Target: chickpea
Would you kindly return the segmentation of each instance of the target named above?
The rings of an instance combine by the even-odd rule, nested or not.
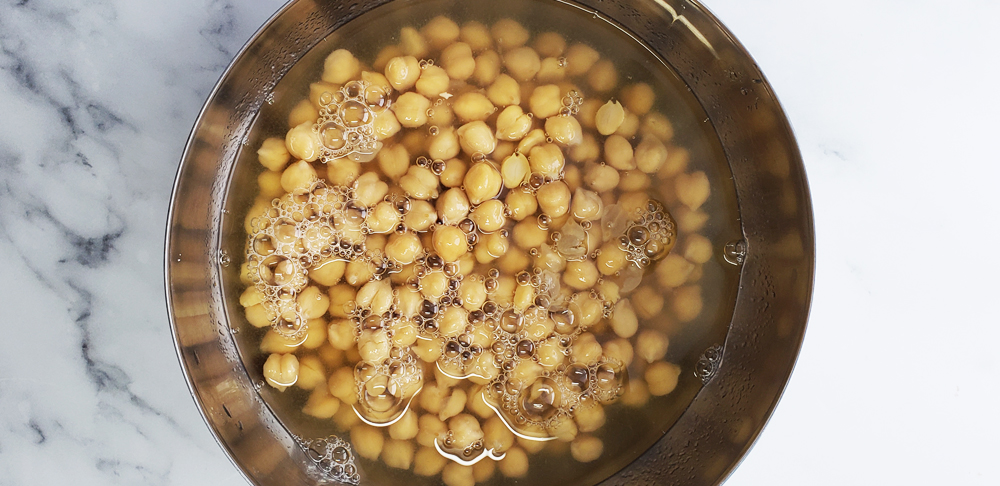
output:
[[[522,312],[528,307],[533,304],[535,295],[535,288],[530,285],[517,285],[513,298],[513,306],[517,311]]]
[[[590,133],[585,133],[582,137],[580,143],[569,148],[569,156],[574,160],[580,162],[593,162],[597,161],[601,153],[602,147]]]
[[[476,482],[473,473],[473,467],[453,462],[448,462],[443,469],[441,479],[446,486],[474,486]]]
[[[427,110],[431,107],[431,103],[424,95],[413,92],[405,92],[398,97],[392,107],[396,117],[403,127],[412,128],[423,126],[427,121]]]
[[[459,188],[453,188],[444,192],[437,200],[436,204],[437,208],[437,212],[443,224],[448,225],[456,225],[467,217],[470,210],[470,206],[468,198],[463,190]]]
[[[514,226],[512,233],[514,241],[518,246],[526,250],[533,248],[538,248],[546,242],[548,238],[548,232],[540,227],[534,220],[528,219],[520,222]]]
[[[455,114],[464,122],[485,120],[497,110],[486,95],[478,92],[472,91],[460,95],[454,99],[452,106]]]
[[[449,128],[454,124],[455,116],[454,112],[449,104],[441,104],[433,107],[429,111],[428,124],[441,128]]]
[[[474,52],[478,52],[492,47],[493,42],[489,28],[477,21],[469,21],[461,26],[460,33],[460,39],[471,47]]]
[[[386,441],[383,448],[381,457],[383,462],[390,467],[402,469],[409,469],[413,460],[414,452],[414,445],[408,441],[395,439]]]
[[[642,141],[636,148],[634,152],[635,160],[638,169],[647,174],[657,173],[663,166],[666,162],[668,153],[666,147],[655,136],[645,136]]]
[[[615,306],[610,321],[611,326],[617,335],[623,338],[628,338],[634,335],[638,328],[638,320],[630,301],[627,299],[621,299]]]
[[[281,179],[282,173],[269,170],[265,170],[259,175],[257,179],[260,190],[258,197],[262,199],[272,200],[281,196],[286,192],[281,185]]]
[[[471,204],[479,204],[498,195],[502,187],[503,181],[502,177],[499,171],[488,162],[478,162],[469,169],[464,179],[464,185]]]
[[[263,374],[266,382],[279,391],[283,391],[289,386],[295,384],[298,378],[299,368],[298,360],[294,354],[283,354],[274,353],[269,356],[264,365],[263,370]]]
[[[292,127],[305,123],[315,123],[319,114],[317,108],[308,99],[304,99],[294,106],[289,113],[289,126]]]
[[[431,98],[439,96],[448,89],[451,80],[444,69],[435,65],[430,65],[423,68],[420,76],[415,85],[416,91],[425,96]]]
[[[481,263],[487,263],[506,254],[509,247],[509,241],[499,232],[496,232],[484,235],[482,242],[475,247],[476,255],[476,260]]]
[[[584,183],[592,190],[599,193],[605,193],[615,188],[618,184],[620,180],[620,176],[617,170],[607,165],[602,165],[592,164],[586,170],[584,177]]]
[[[420,279],[421,288],[421,292],[426,297],[434,301],[441,297],[447,290],[448,278],[440,270],[426,275]]]
[[[646,369],[644,376],[648,386],[649,393],[655,396],[663,396],[668,394],[676,388],[681,370],[679,366],[662,361],[657,361],[649,365]]]
[[[541,366],[547,370],[554,370],[563,364],[565,360],[565,355],[556,338],[550,338],[539,344],[536,349],[536,355]]]
[[[645,136],[652,136],[664,142],[668,142],[673,138],[674,132],[673,126],[669,119],[661,113],[657,112],[652,112],[645,115],[640,128],[640,132]]]
[[[322,80],[329,83],[338,84],[343,84],[357,76],[360,72],[360,63],[347,49],[337,49],[327,56],[324,62],[324,69],[322,75]]]
[[[557,115],[562,107],[561,100],[562,99],[560,87],[554,84],[548,84],[535,87],[529,99],[529,107],[534,116],[543,119]]]
[[[353,322],[345,319],[335,319],[329,323],[327,331],[327,338],[330,344],[335,348],[341,350],[346,350],[354,346],[355,342],[355,336]]]
[[[452,262],[456,261],[468,251],[468,246],[465,233],[457,227],[441,225],[434,231],[433,242],[433,246],[436,253],[448,262]]]
[[[424,167],[414,165],[409,167],[407,174],[401,177],[399,181],[400,186],[411,198],[423,200],[435,198],[438,196],[439,179],[430,170]]]
[[[710,194],[710,185],[707,176],[702,170],[688,174],[682,174],[677,176],[676,181],[676,193],[679,201],[692,210],[697,210],[708,198]]]
[[[369,208],[373,207],[384,198],[388,191],[388,186],[385,182],[381,181],[378,174],[374,172],[369,172],[360,176],[354,183],[355,200],[359,203]]]
[[[496,22],[490,30],[497,45],[504,49],[509,49],[524,45],[528,40],[531,34],[518,22],[509,18],[505,18]]]
[[[553,181],[543,185],[538,189],[536,197],[540,208],[542,212],[554,218],[560,217],[568,212],[571,202],[571,194],[567,185],[562,181]]]
[[[486,155],[492,153],[496,146],[497,141],[491,128],[484,121],[473,121],[458,128],[457,133],[462,150],[469,155],[482,154]]]
[[[698,234],[692,234],[687,237],[684,252],[684,257],[689,261],[696,264],[704,264],[711,260],[713,251],[711,241],[707,238]]]
[[[313,132],[313,123],[306,122],[291,129],[287,132],[285,140],[286,148],[289,154],[293,157],[308,162],[312,162],[319,158],[321,142],[317,133]]]
[[[362,260],[353,260],[348,263],[345,272],[345,282],[351,285],[359,286],[370,281],[373,276],[373,271],[370,263]]]
[[[631,364],[634,356],[634,350],[628,339],[618,338],[607,342],[603,347],[603,353],[606,358],[618,360],[624,366]]]
[[[310,101],[316,108],[321,108],[327,104],[320,103],[320,99],[324,93],[330,93],[331,95],[339,90],[340,86],[339,85],[321,81],[317,81],[309,85],[309,97]]]
[[[450,45],[444,49],[441,55],[441,62],[447,73],[452,79],[464,81],[473,75],[476,67],[476,63],[470,46],[462,42],[457,42]]]
[[[565,166],[565,158],[560,148],[554,144],[545,143],[534,147],[529,151],[529,161],[531,170],[540,174],[546,177],[557,178],[562,172]]]
[[[419,340],[416,346],[411,349],[420,359],[427,363],[434,363],[439,359],[442,352],[443,343],[438,339],[432,339],[430,340]]]
[[[662,359],[666,354],[669,344],[669,339],[661,332],[654,329],[646,329],[639,333],[635,348],[636,354],[649,363]]]
[[[699,231],[704,227],[708,220],[709,216],[704,211],[698,210],[693,211],[685,207],[681,207],[677,212],[675,216],[677,222],[678,228],[681,232],[686,232],[690,233]]]
[[[500,74],[487,89],[486,94],[490,101],[496,106],[502,106],[519,105],[521,97],[520,94],[520,87],[517,80],[506,74]]]
[[[344,186],[352,185],[359,176],[361,171],[359,163],[346,158],[336,159],[326,164],[327,168],[327,178],[332,184]]]
[[[606,136],[612,134],[620,127],[624,120],[625,114],[621,104],[617,101],[609,101],[605,104],[596,112],[595,124],[599,133]]]
[[[326,313],[329,307],[329,298],[320,291],[318,287],[314,286],[310,286],[301,292],[296,300],[303,315],[308,319],[313,319],[321,317]]]
[[[548,57],[558,57],[562,55],[566,48],[566,42],[562,35],[555,32],[544,32],[537,35],[535,39],[534,46],[535,50],[541,55]]]
[[[391,58],[387,63],[385,67],[384,73],[387,80],[393,89],[401,92],[405,92],[414,86],[419,77],[421,72],[418,60],[412,56],[400,56]]]
[[[319,386],[314,389],[302,410],[305,414],[322,419],[330,419],[336,414],[340,407],[340,400],[330,395],[327,391],[325,386]]]
[[[644,116],[650,111],[655,101],[655,93],[651,86],[645,83],[637,83],[625,87],[622,91],[622,97],[627,109],[638,116]]]
[[[564,146],[570,146],[579,144],[582,140],[582,129],[576,118],[569,116],[554,116],[546,119],[545,126],[546,133],[557,143]]]
[[[595,221],[601,218],[603,214],[603,203],[600,197],[594,192],[581,188],[577,188],[573,196],[570,210],[573,217],[579,221]]]
[[[597,92],[601,93],[609,91],[617,85],[618,79],[617,71],[614,65],[610,60],[604,59],[595,63],[589,71],[587,78],[589,85]]]
[[[574,412],[574,416],[576,420],[580,432],[593,432],[597,430],[605,424],[606,418],[603,406],[593,400],[583,400],[577,407]]]
[[[638,117],[633,113],[626,110],[623,122],[616,131],[615,133],[627,139],[634,137],[638,131],[640,122]]]
[[[382,450],[384,443],[384,437],[380,429],[366,424],[357,424],[351,430],[351,442],[356,453],[360,456],[367,459],[376,460],[379,456]]]
[[[663,307],[664,303],[664,297],[650,286],[642,286],[637,289],[634,294],[632,299],[634,308],[638,316],[645,319],[650,319],[659,314]]]
[[[463,307],[470,312],[480,308],[486,302],[487,296],[484,281],[476,279],[466,279],[462,281],[460,289],[460,296],[462,297]]]
[[[462,185],[467,169],[466,163],[460,159],[454,158],[445,161],[445,168],[441,173],[439,177],[441,184],[449,188],[454,188]]]
[[[492,50],[487,50],[475,58],[475,67],[472,76],[473,81],[480,86],[486,87],[493,83],[500,74],[501,63],[501,59],[498,53]]]
[[[529,81],[537,74],[541,66],[541,60],[537,53],[530,47],[518,47],[507,51],[503,56],[504,65],[512,77],[517,80],[522,82]]]
[[[302,159],[288,166],[282,173],[280,179],[282,189],[286,192],[293,194],[302,194],[307,192],[318,179],[317,174],[312,165]]]
[[[599,272],[595,264],[589,260],[568,262],[565,272],[563,275],[563,281],[566,285],[575,290],[585,290],[591,288],[596,282],[599,276]]]
[[[523,449],[515,447],[508,450],[504,458],[498,462],[498,468],[504,476],[514,478],[524,477],[527,473],[529,465],[527,455]]]
[[[527,180],[530,170],[528,159],[519,153],[515,153],[506,158],[501,165],[501,173],[503,181],[505,187],[511,189],[519,186]]]
[[[425,39],[417,30],[412,27],[403,27],[400,32],[400,49],[404,54],[412,56],[416,58],[423,58],[428,52],[429,48]]]
[[[397,181],[401,176],[405,174],[409,166],[409,154],[405,147],[401,143],[384,147],[377,153],[377,160],[380,168],[385,175],[393,181]]]
[[[416,453],[414,459],[414,473],[421,476],[433,476],[438,474],[450,461],[436,451],[432,445],[421,447]]]
[[[419,239],[413,232],[404,232],[391,235],[385,249],[385,253],[386,257],[395,262],[402,265],[413,263],[417,257],[421,254],[423,249]]]
[[[453,158],[458,155],[460,151],[459,136],[453,128],[448,127],[444,129],[439,129],[437,133],[431,136],[428,148],[428,153],[431,158],[441,160]]]
[[[410,229],[416,231],[425,231],[436,221],[437,215],[434,208],[429,202],[421,200],[411,201],[411,209],[403,216],[403,223]]]
[[[703,305],[700,286],[695,285],[679,287],[674,290],[674,297],[672,309],[680,322],[688,322],[694,320],[701,312]]]
[[[439,332],[442,336],[449,337],[456,337],[464,331],[468,322],[468,312],[464,308],[451,306],[444,310],[439,320]]]
[[[612,239],[603,245],[596,261],[597,267],[601,274],[606,276],[613,275],[622,269],[628,262],[626,259],[626,253],[620,248],[616,239]]]
[[[505,205],[499,200],[492,199],[484,202],[475,208],[470,215],[470,219],[475,222],[479,230],[485,233],[490,233],[500,230],[506,223],[505,213]]]
[[[633,150],[630,143],[622,136],[616,134],[608,137],[605,142],[604,149],[605,159],[610,166],[620,170],[630,170],[636,168]]]
[[[418,432],[418,418],[416,412],[411,408],[406,411],[400,419],[388,427],[389,436],[393,439],[399,441],[404,441],[412,439],[416,437]]]
[[[520,106],[512,105],[504,109],[498,116],[496,123],[496,137],[501,140],[514,141],[520,140],[530,131],[532,124],[532,115],[524,113]]]
[[[281,171],[291,158],[286,147],[286,142],[280,138],[274,137],[266,138],[257,152],[260,164],[266,168],[273,171]]]
[[[484,433],[484,448],[492,451],[497,454],[506,452],[514,445],[515,437],[498,416],[492,415],[484,424],[482,428]]]
[[[602,348],[600,344],[592,334],[588,332],[580,335],[574,343],[571,349],[571,354],[575,362],[588,366],[598,363],[602,355]]]
[[[516,221],[521,221],[535,213],[538,206],[536,196],[526,189],[518,187],[511,190],[505,198],[505,202],[510,212],[510,218]]]
[[[433,18],[424,25],[420,32],[433,49],[440,50],[447,46],[458,39],[460,32],[459,26],[451,19],[442,15],[440,15]]]
[[[578,76],[587,73],[591,68],[600,58],[600,54],[592,48],[584,44],[577,43],[570,46],[567,50],[565,55],[566,61],[566,73],[570,76]]]
[[[496,266],[502,273],[515,274],[526,269],[531,263],[528,254],[524,251],[514,248],[508,250],[504,255],[497,260]],[[498,291],[497,304],[503,304],[502,300]],[[510,290],[513,291],[515,287],[511,287]],[[512,294],[509,299],[513,299]],[[505,290],[505,287],[500,288]],[[512,301],[506,303],[511,303]]]
[[[261,341],[259,348],[261,352],[270,354],[273,353],[283,354],[294,353],[300,345],[299,339],[286,337],[273,329],[269,329]]]
[[[668,151],[668,155],[666,161],[657,174],[662,180],[679,174],[687,168],[690,160],[690,154],[686,149],[679,147],[671,147]]]
[[[264,299],[264,295],[256,287],[250,286],[240,295],[240,304],[244,307],[250,307],[261,303]]]
[[[489,460],[484,460],[476,463],[471,466],[473,470],[473,476],[476,483],[483,483],[492,478],[496,470],[496,465],[495,461]]]
[[[595,437],[587,435],[581,435],[572,442],[570,447],[573,458],[579,462],[585,463],[594,461],[602,455],[603,451],[603,442],[599,439]]]
[[[459,414],[464,408],[467,397],[465,392],[461,389],[454,389],[451,395],[446,399],[438,416],[442,420],[447,420]],[[459,309],[461,308],[452,307],[452,309]]]

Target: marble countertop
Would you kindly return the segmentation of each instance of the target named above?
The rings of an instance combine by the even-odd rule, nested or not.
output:
[[[891,0],[834,2],[705,0],[755,57],[783,102],[801,147],[811,185],[816,222],[817,262],[814,303],[804,347],[784,397],[757,444],[726,485],[787,484],[999,484],[1000,472],[993,464],[1000,434],[1000,366],[995,358],[1000,322],[989,299],[1000,293],[996,183],[1000,178],[1000,159],[995,148],[1000,100],[997,90],[1000,2],[960,0],[948,4]],[[88,1],[8,0],[0,4],[0,254],[5,256],[0,273],[0,484],[246,485],[215,442],[189,395],[175,354],[166,314],[162,278],[163,233],[173,177],[191,125],[214,83],[244,42],[283,3],[279,0]]]

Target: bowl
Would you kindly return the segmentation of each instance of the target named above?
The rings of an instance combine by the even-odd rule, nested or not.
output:
[[[602,484],[721,484],[747,453],[775,408],[791,372],[804,335],[813,282],[814,240],[811,205],[801,158],[788,122],[771,88],[746,51],[707,9],[693,0],[604,0],[553,1],[601,18],[642,42],[668,66],[691,94],[730,170],[739,234],[719,249],[728,262],[738,268],[738,290],[727,328],[692,364],[694,373],[684,379],[694,384],[691,401],[677,411],[677,420],[633,462],[601,476]],[[240,355],[241,340],[237,290],[225,283],[238,280],[241,246],[232,236],[243,228],[238,213],[249,205],[246,193],[236,190],[249,179],[237,167],[260,114],[282,97],[278,83],[331,34],[390,1],[349,1],[293,0],[272,17],[242,49],[216,85],[193,128],[177,173],[167,225],[165,265],[167,303],[178,356],[192,395],[214,436],[238,469],[252,484],[324,484],[351,477],[324,474],[321,456],[341,445],[334,439],[320,443],[301,440],[279,421],[260,384],[260,373],[248,372]],[[361,484],[377,481],[360,475]]]

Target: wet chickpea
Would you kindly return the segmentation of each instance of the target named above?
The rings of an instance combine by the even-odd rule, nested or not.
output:
[[[638,131],[640,122],[639,118],[633,113],[626,110],[624,120],[615,133],[627,139],[630,139],[636,135]]]
[[[537,200],[534,194],[523,188],[514,188],[507,195],[505,201],[510,213],[510,218],[516,221],[521,221],[535,213],[538,207]]]
[[[633,306],[638,316],[644,319],[651,319],[660,313],[663,308],[664,302],[663,296],[652,288],[652,286],[643,286],[636,289],[632,299]]]
[[[470,209],[469,199],[461,188],[453,188],[444,192],[437,200],[436,207],[438,216],[444,225],[456,225],[468,216]]]
[[[628,338],[634,335],[638,329],[638,320],[630,301],[627,299],[622,299],[615,306],[610,321],[612,328],[617,335],[623,338]]]
[[[405,147],[400,144],[385,147],[377,154],[377,160],[380,168],[386,176],[395,181],[405,174],[409,166],[409,154]]]
[[[503,56],[504,66],[513,78],[519,81],[529,81],[537,74],[541,66],[541,60],[537,53],[530,47],[518,47],[507,51]]]
[[[582,140],[582,129],[576,118],[569,116],[556,116],[546,119],[545,126],[545,132],[557,143],[563,146],[569,146],[579,144]]]
[[[433,244],[435,252],[448,262],[453,262],[457,260],[468,251],[468,246],[465,235],[459,228],[452,226],[440,226],[434,232]]]
[[[505,18],[496,22],[491,29],[491,33],[498,46],[504,49],[509,49],[524,45],[528,41],[530,34],[520,23],[513,19]]]
[[[306,414],[319,419],[329,419],[333,417],[340,408],[341,403],[339,399],[330,395],[324,386],[320,386],[314,389],[302,410]]]
[[[424,96],[432,98],[439,96],[448,89],[451,80],[446,71],[441,67],[434,65],[429,65],[422,69],[420,76],[415,84],[415,88],[418,93]]]
[[[351,441],[354,446],[354,450],[359,456],[373,460],[377,459],[381,453],[385,441],[382,433],[380,429],[366,424],[358,424],[351,429]]]
[[[411,128],[423,126],[427,121],[427,110],[431,107],[431,102],[423,94],[412,92],[407,92],[400,95],[396,100],[392,107],[397,119],[402,127]]]
[[[471,213],[470,218],[476,225],[479,230],[485,233],[491,233],[500,230],[506,223],[506,219],[504,214],[505,210],[504,204],[498,200],[492,199],[484,202],[475,208]]]
[[[442,482],[447,486],[473,486],[476,481],[474,477],[472,467],[453,462],[449,462],[445,466],[442,472]]]
[[[492,153],[496,146],[497,141],[491,128],[484,121],[474,121],[461,126],[457,131],[459,141],[462,151],[469,155],[482,154],[486,155]]]
[[[479,52],[492,47],[493,43],[492,35],[488,27],[481,23],[476,21],[468,21],[461,26],[460,31],[460,39],[471,47],[474,52]]]
[[[403,92],[412,88],[416,83],[420,76],[420,72],[419,61],[414,56],[399,56],[391,59],[386,63],[384,74],[393,89]]]
[[[416,166],[410,166],[406,174],[400,178],[399,185],[406,193],[410,197],[423,200],[434,198],[438,196],[438,188],[439,180],[430,170],[424,167]]]
[[[622,90],[622,97],[625,105],[628,110],[640,117],[646,115],[651,109],[655,101],[655,94],[651,86],[645,83],[637,83],[628,86]]]
[[[704,172],[699,171],[689,174],[682,174],[676,177],[676,191],[678,199],[692,210],[698,209],[708,198],[710,194],[709,182],[707,177]]]
[[[577,261],[569,262],[563,275],[563,282],[572,289],[579,290],[584,290],[593,287],[599,277],[599,272],[595,264],[587,259],[582,261]]]
[[[626,253],[619,247],[618,242],[613,240],[606,243],[602,246],[596,262],[598,269],[602,275],[613,275],[623,268],[627,262],[626,257]]]
[[[396,234],[391,235],[385,249],[386,257],[395,262],[403,265],[412,263],[422,251],[422,246],[418,237],[414,233],[406,232],[408,233]]]
[[[464,185],[471,204],[479,204],[488,199],[492,199],[498,195],[503,185],[503,180],[499,171],[489,163],[485,162],[478,162],[469,169],[464,179]]]
[[[653,329],[647,329],[639,333],[636,343],[635,350],[636,354],[648,363],[662,359],[666,354],[670,340],[661,332]]]
[[[554,32],[544,32],[536,36],[533,46],[540,55],[548,57],[557,57],[562,55],[566,48],[566,43],[565,39],[561,34]]]
[[[654,396],[661,396],[669,394],[676,388],[681,370],[679,366],[662,361],[657,361],[649,365],[646,369],[644,377],[648,386],[649,393]]]
[[[429,137],[430,141],[427,150],[428,154],[431,158],[441,160],[450,159],[456,156],[460,153],[460,145],[458,132],[454,129],[449,127],[445,129],[439,129],[437,133]]]
[[[360,71],[360,63],[347,49],[337,49],[330,54],[325,60],[322,76],[323,81],[335,84],[343,84],[358,75]]]
[[[344,186],[351,185],[360,176],[361,170],[359,163],[345,158],[341,158],[327,163],[327,179],[333,184]]]
[[[289,161],[291,157],[286,147],[286,141],[276,137],[265,139],[258,151],[258,161],[266,168],[273,171],[281,171]]]
[[[547,177],[557,177],[562,171],[565,166],[565,159],[562,151],[557,145],[553,144],[544,143],[531,148],[528,159],[532,171]]]
[[[539,207],[543,213],[555,218],[562,216],[568,212],[571,202],[571,194],[567,185],[561,181],[554,181],[542,185],[538,190],[536,195]]]
[[[306,122],[293,128],[286,134],[285,143],[287,151],[291,156],[306,162],[310,162],[314,161],[319,157],[321,143],[318,135],[312,129],[313,123]]]
[[[401,469],[409,469],[412,463],[414,454],[414,446],[410,441],[390,439],[386,441],[383,447],[381,458],[384,463],[390,467]]]
[[[599,165],[595,164],[585,169],[584,180],[585,185],[594,191],[600,193],[605,193],[615,188],[618,184],[620,180],[620,176],[617,170],[610,166],[606,165]]]
[[[411,209],[403,216],[403,223],[409,228],[415,231],[425,231],[436,221],[437,217],[435,209],[429,202],[421,200],[416,200],[411,202]]]
[[[420,31],[423,36],[431,47],[439,50],[457,40],[460,34],[460,27],[452,20],[444,15],[439,15],[429,20]]]
[[[295,384],[298,378],[299,368],[299,364],[298,360],[294,354],[280,354],[274,353],[269,356],[264,365],[263,374],[266,382],[271,386],[283,392],[287,387]]]
[[[542,59],[540,65],[538,73],[536,75],[536,80],[541,83],[552,83],[562,81],[566,78],[565,68],[565,64],[559,59],[552,57],[547,57]]]
[[[625,112],[621,104],[617,101],[609,101],[600,107],[596,113],[595,124],[597,131],[602,135],[606,136],[615,133],[624,121],[625,117]]]
[[[455,114],[464,122],[485,120],[496,110],[493,104],[486,95],[478,92],[467,92],[455,98],[451,105]]]
[[[515,225],[512,231],[513,241],[520,247],[525,250],[539,247],[546,242],[548,236],[548,232],[540,227],[534,220],[526,219]]]
[[[640,144],[635,148],[634,155],[636,164],[638,169],[647,174],[655,174],[663,167],[666,162],[668,153],[666,148],[660,140],[654,136],[645,136]]]
[[[565,72],[570,76],[578,76],[588,72],[591,68],[600,58],[600,54],[592,48],[584,44],[577,43],[570,46],[567,50],[565,55],[567,67]]]
[[[490,101],[496,106],[502,106],[519,105],[521,97],[520,94],[520,88],[517,80],[506,74],[500,74],[487,89],[486,94]]]
[[[441,455],[431,446],[422,446],[416,453],[414,459],[414,473],[421,476],[434,476],[441,472],[448,462],[448,459]]]
[[[622,136],[616,134],[608,137],[605,142],[604,147],[604,153],[605,159],[609,165],[619,170],[628,170],[635,169],[634,152],[630,143]]]
[[[518,152],[507,157],[503,162],[501,166],[501,175],[503,180],[504,186],[510,189],[519,186],[527,180],[530,170],[528,159]]]
[[[703,264],[711,260],[713,251],[711,241],[707,238],[698,234],[692,234],[687,239],[684,246],[683,255],[688,261],[697,264]]]
[[[512,105],[504,109],[498,116],[496,123],[496,137],[501,140],[512,141],[520,141],[530,131],[532,124],[532,116],[523,112],[522,108],[516,105]]]
[[[540,85],[533,90],[529,99],[529,106],[532,114],[539,119],[543,119],[557,115],[562,107],[561,100],[562,99],[560,87],[554,84]]]
[[[441,173],[439,177],[441,184],[449,188],[459,187],[463,183],[465,175],[467,171],[467,164],[463,160],[455,158],[445,161],[445,168]]]
[[[581,435],[571,443],[571,451],[573,458],[580,462],[591,462],[600,457],[603,452],[603,442],[599,439],[595,437],[586,435]]]
[[[595,92],[602,93],[612,90],[617,84],[618,78],[617,70],[614,65],[610,60],[605,59],[597,62],[589,70],[587,79],[590,86]]]
[[[464,81],[473,75],[476,68],[476,62],[471,47],[463,42],[457,42],[450,45],[443,50],[441,56],[441,62],[447,73],[452,79]]]
[[[490,86],[497,78],[500,74],[501,68],[501,59],[498,53],[492,50],[488,50],[474,58],[475,65],[472,76],[472,80],[478,85],[484,87]]]
[[[672,308],[678,320],[682,322],[688,322],[694,320],[701,312],[703,305],[700,287],[693,285],[688,286],[679,287],[674,290],[674,298]]]

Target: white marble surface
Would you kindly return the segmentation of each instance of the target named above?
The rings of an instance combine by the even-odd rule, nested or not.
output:
[[[995,149],[1000,97],[997,93],[1000,2],[986,0],[825,2],[712,0],[707,3],[754,55],[787,109],[806,161],[815,208],[818,254],[814,305],[804,348],[786,394],[759,442],[726,485],[789,484],[999,484],[1000,472],[992,463],[998,451],[1000,388],[996,346],[1000,339],[1000,321],[990,300],[1000,293],[996,188],[1000,165]],[[242,485],[246,483],[217,446],[189,397],[175,356],[165,311],[161,271],[163,231],[172,179],[191,124],[214,82],[242,44],[282,1],[150,0],[5,0],[0,7],[0,253],[4,256],[0,282],[0,484]]]

